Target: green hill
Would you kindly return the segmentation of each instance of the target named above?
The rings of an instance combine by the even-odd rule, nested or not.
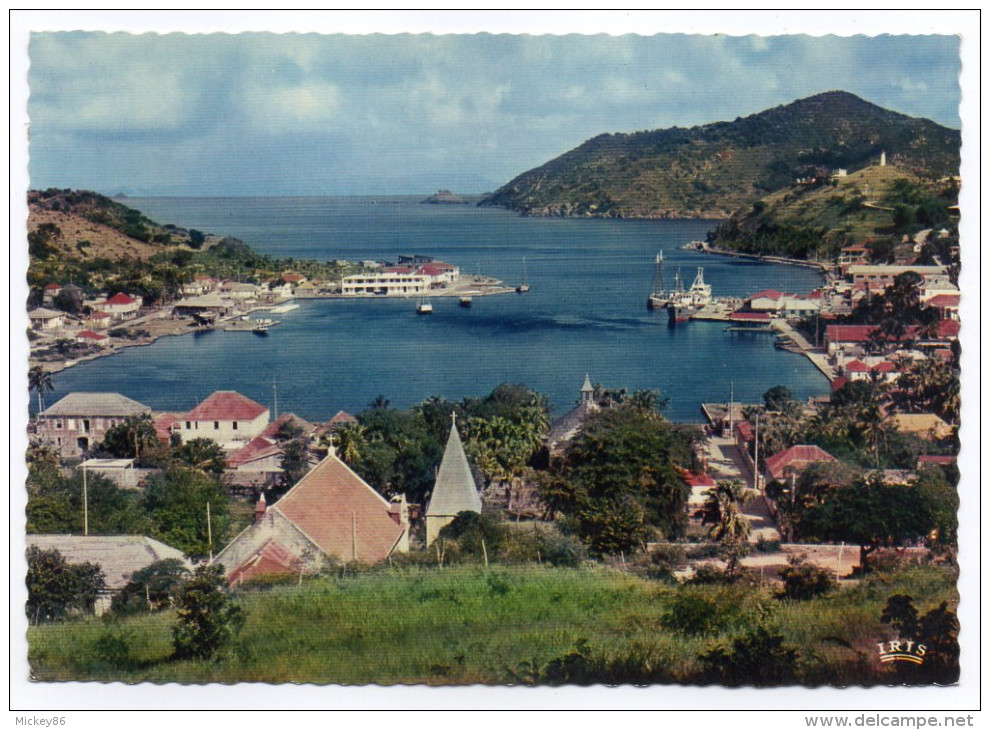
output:
[[[735,211],[802,178],[839,167],[854,171],[875,164],[884,150],[889,163],[916,175],[939,177],[958,173],[960,133],[932,122],[886,110],[846,92],[831,91],[729,122],[718,122],[688,129],[678,128],[623,134],[602,134],[563,155],[521,175],[482,200],[480,204],[506,207],[526,215],[652,218],[727,218]]]
[[[904,235],[912,235],[921,229],[946,226],[953,229],[949,207],[957,203],[958,181],[951,177],[936,180],[921,177],[901,167],[875,165],[843,177],[833,177],[793,184],[738,211],[720,225],[709,237],[713,246],[749,253],[797,258],[834,259],[843,245],[886,239],[893,248]]]

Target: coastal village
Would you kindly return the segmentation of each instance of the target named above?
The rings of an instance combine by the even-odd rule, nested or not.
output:
[[[383,395],[359,414],[337,411],[316,422],[222,389],[180,410],[164,410],[117,392],[71,392],[50,405],[45,401],[61,368],[168,336],[219,328],[265,336],[305,298],[410,299],[409,315],[429,313],[432,297],[455,297],[467,308],[475,297],[529,291],[526,279],[516,287],[419,253],[387,261],[336,262],[339,278],[312,279],[294,267],[265,278],[192,273],[150,304],[135,290],[94,293],[68,281],[49,281],[31,295],[29,384],[38,406],[28,425],[28,557],[99,575],[82,596],[28,606],[33,624],[86,614],[111,615],[172,609],[188,576],[210,568],[232,595],[352,573],[502,564],[597,565],[673,585],[746,585],[811,595],[855,589],[880,565],[950,565],[954,562],[958,469],[960,314],[958,234],[954,210],[944,226],[913,229],[890,251],[878,252],[867,242],[844,245],[834,260],[772,260],[821,269],[822,285],[809,293],[763,289],[738,298],[716,296],[701,267],[689,288],[678,271],[671,288],[659,252],[648,308],[667,312],[671,327],[692,327],[691,320],[721,321],[729,333],[767,334],[775,347],[808,359],[830,382],[830,394],[798,401],[783,382],[768,389],[760,402],[737,402],[731,378],[718,385],[725,397],[698,405],[704,425],[670,423],[663,417],[664,395],[596,381],[593,372],[574,385],[574,408],[552,420],[545,398],[521,385],[501,384],[489,395],[450,403],[440,394],[405,412],[390,407]],[[694,241],[685,247],[716,255],[747,255]],[[493,595],[510,590],[488,577]]]
[[[409,503],[403,493],[386,498],[388,485],[369,485],[348,466],[333,438],[358,424],[357,417],[342,411],[316,424],[289,413],[280,414],[236,392],[220,390],[184,412],[163,412],[118,393],[75,392],[39,410],[29,429],[32,449],[49,450],[65,472],[102,476],[124,489],[140,491],[156,469],[140,467],[139,423],[149,426],[161,448],[205,442],[220,447],[223,483],[235,498],[252,504],[254,522],[225,545],[210,546],[209,560],[222,565],[231,584],[272,574],[315,574],[330,560],[378,563],[398,553],[430,548],[457,514],[495,509],[512,519],[545,519],[550,513],[533,484],[520,477],[496,478],[470,464],[454,421],[426,504]],[[921,469],[953,465],[956,418],[926,409],[908,393],[919,370],[956,368],[960,296],[946,263],[869,264],[867,246],[850,245],[833,265],[824,266],[825,284],[808,294],[767,289],[736,300],[714,299],[698,273],[706,294],[687,318],[723,320],[737,329],[775,333],[777,346],[807,356],[829,379],[834,393],[857,384],[887,394],[879,399],[876,427],[916,438],[921,450],[912,469],[883,469],[881,478],[907,484]],[[73,284],[53,282],[44,287],[44,305],[29,311],[35,356],[32,384],[43,406],[44,382],[66,360],[47,361],[43,353],[54,351],[77,360],[132,343],[140,331],[172,332],[205,327],[255,328],[272,320],[247,318],[257,312],[290,312],[293,299],[320,296],[451,296],[514,291],[485,276],[461,277],[458,267],[416,254],[392,264],[362,262],[367,271],[330,284],[284,271],[277,281],[252,284],[199,275],[182,285],[179,298],[162,306],[144,307],[140,296],[123,293],[90,300]],[[828,396],[805,403],[747,404],[734,402],[725,382],[726,402],[699,404],[708,424],[693,456],[697,469],[682,472],[691,495],[682,509],[694,516],[721,479],[752,487],[743,507],[749,542],[780,543],[791,535],[777,503],[808,467],[837,460],[820,446],[767,439],[776,419],[815,418],[834,401]],[[149,540],[157,547],[126,563],[107,591],[120,590],[129,576],[176,550],[145,536],[93,535],[29,536],[29,544],[56,546],[68,559],[115,563],[121,540]],[[892,334],[881,324],[847,324],[843,322],[865,301],[909,285],[909,304],[930,315],[926,325],[911,324]],[[541,448],[552,459],[566,457],[567,445],[590,415],[615,405],[587,378],[580,390],[578,405],[543,431]],[[778,552],[743,558],[742,565],[781,567],[793,553],[803,553],[847,579],[861,556],[840,545],[784,543]],[[303,447],[301,479],[286,485],[287,430]],[[134,431],[134,456],[109,454],[107,436],[127,427]],[[944,230],[920,230],[913,238],[915,252],[930,239],[949,236]],[[678,575],[691,575],[698,561],[676,566]],[[72,315],[58,307],[66,301],[80,305]],[[269,505],[271,489],[285,493]],[[761,415],[765,439],[758,439]],[[109,592],[100,605],[109,606]]]

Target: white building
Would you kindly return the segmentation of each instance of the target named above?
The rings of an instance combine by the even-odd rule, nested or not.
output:
[[[202,438],[213,440],[224,448],[232,450],[241,448],[264,431],[269,422],[269,409],[254,401],[234,391],[217,391],[179,419],[179,433],[183,443]]]
[[[429,292],[432,283],[430,277],[415,273],[412,269],[407,271],[395,271],[370,274],[358,274],[342,278],[341,291],[343,295],[373,295],[396,296],[415,294],[423,294]]]

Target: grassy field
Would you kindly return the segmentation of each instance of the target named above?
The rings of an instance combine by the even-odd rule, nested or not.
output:
[[[302,584],[240,590],[236,595],[248,619],[235,642],[215,661],[170,660],[172,611],[117,620],[90,618],[28,629],[31,676],[39,681],[82,680],[140,682],[264,682],[466,684],[531,684],[567,681],[613,683],[698,682],[702,674],[698,656],[719,646],[726,647],[757,624],[765,627],[798,653],[796,681],[807,684],[869,684],[895,681],[890,669],[876,661],[874,642],[893,634],[879,619],[888,596],[898,593],[912,595],[920,614],[947,600],[953,609],[957,601],[954,573],[937,567],[913,568],[873,578],[823,598],[800,602],[778,600],[772,587],[670,585],[602,567],[559,569],[536,566],[486,569],[464,565],[441,570],[411,569],[308,579]]]

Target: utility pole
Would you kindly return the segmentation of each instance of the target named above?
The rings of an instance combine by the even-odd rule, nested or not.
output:
[[[84,520],[84,536],[88,536],[88,499],[87,476],[87,471],[85,466],[82,467],[83,477],[83,498]]]
[[[274,420],[278,420],[278,413],[277,390],[277,376],[273,376],[273,391],[274,407],[273,405],[274,413]]]
[[[734,390],[734,381],[730,381],[730,396],[728,412],[729,436],[732,439],[733,429],[733,412]]]
[[[212,543],[211,514],[210,516],[210,503],[207,501],[206,506],[207,521],[208,535],[208,547],[210,562],[211,564],[213,562]]]
[[[759,440],[759,415],[757,412],[755,419],[754,453],[754,461],[753,465],[754,477],[754,490],[759,491]]]

